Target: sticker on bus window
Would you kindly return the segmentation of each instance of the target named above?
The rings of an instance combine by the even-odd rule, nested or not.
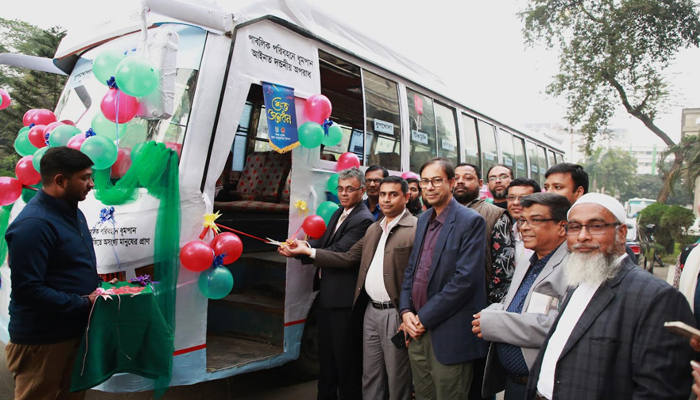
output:
[[[466,152],[467,156],[476,157],[478,157],[478,150],[476,149],[466,149]]]
[[[442,149],[449,151],[454,151],[455,149],[455,144],[450,141],[446,139],[442,139],[441,141],[441,145]]]
[[[383,133],[391,135],[394,135],[394,124],[390,122],[383,121],[375,118],[374,121],[374,132],[379,133]]]
[[[490,152],[484,152],[484,158],[488,161],[494,161],[495,159],[495,154]]]
[[[512,159],[508,157],[504,156],[504,164],[510,167],[512,167],[513,163]]]
[[[422,132],[414,130],[412,130],[412,140],[419,143],[423,144],[428,145],[429,141],[429,138],[427,133]]]
[[[534,173],[538,173],[538,167],[534,165],[531,166],[531,171]]]
[[[516,165],[517,165],[517,169],[520,170],[525,170],[525,168],[524,163],[520,162],[517,162]]]

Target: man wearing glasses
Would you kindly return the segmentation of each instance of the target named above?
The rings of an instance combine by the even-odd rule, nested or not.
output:
[[[371,165],[365,172],[365,180],[367,199],[363,200],[365,205],[374,217],[375,222],[383,216],[381,208],[379,204],[379,194],[380,182],[385,178],[389,176],[388,170],[384,167],[380,165]]]
[[[513,227],[513,233],[515,240],[515,256],[514,258],[516,266],[520,259],[520,262],[528,262],[534,251],[525,247],[517,229],[517,220],[520,219],[523,209],[521,201],[525,196],[535,193],[540,193],[541,189],[538,183],[531,179],[523,178],[519,178],[512,181],[507,190],[507,208],[511,218],[514,222]]]
[[[566,282],[572,287],[546,340],[531,370],[527,399],[565,399],[569,400],[598,399],[688,399],[692,382],[690,361],[693,355],[688,348],[687,339],[664,328],[665,321],[682,321],[690,325],[694,325],[694,318],[688,303],[682,295],[670,285],[636,266],[625,253],[624,246],[627,231],[625,210],[617,200],[604,194],[591,193],[581,196],[568,212],[567,241],[571,254],[563,269]]]
[[[507,197],[507,189],[513,179],[513,172],[511,168],[503,164],[496,164],[490,168],[487,172],[488,186],[489,190],[493,197],[493,204],[506,210],[507,206],[506,195]]]
[[[435,158],[425,163],[420,170],[420,185],[427,201],[433,206],[419,217],[416,229],[414,244],[405,273],[400,296],[400,314],[403,321],[401,328],[412,337],[408,350],[417,399],[440,399],[467,398],[472,379],[472,361],[486,355],[485,343],[469,332],[471,316],[486,306],[484,263],[486,244],[485,221],[477,212],[462,206],[453,199],[452,193],[455,183],[455,171],[451,162],[443,158]]]
[[[505,400],[520,400],[525,398],[529,372],[546,337],[558,314],[558,306],[566,294],[567,285],[563,277],[562,266],[566,261],[568,254],[567,247],[563,244],[566,238],[566,213],[571,205],[566,198],[558,194],[536,193],[523,198],[521,202],[523,209],[517,223],[524,245],[535,252],[527,263],[517,264],[511,285],[503,303],[493,304],[475,316],[472,331],[484,339],[491,342],[486,367],[482,392],[486,396],[493,395],[505,389]]]

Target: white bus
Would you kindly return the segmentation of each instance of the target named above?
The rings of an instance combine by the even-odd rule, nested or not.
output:
[[[93,58],[106,48],[129,52],[139,45],[142,25],[148,28],[148,41],[161,40],[175,51],[173,108],[160,116],[143,115],[134,119],[134,132],[126,134],[120,145],[129,147],[146,140],[165,142],[180,153],[179,176],[181,207],[180,246],[198,238],[203,214],[219,211],[224,215],[217,222],[256,236],[283,240],[297,231],[305,215],[295,205],[303,199],[312,211],[325,197],[326,180],[335,172],[337,156],[348,151],[357,154],[364,167],[379,163],[395,174],[418,170],[422,163],[436,156],[479,165],[483,172],[499,162],[512,167],[515,177],[531,178],[543,184],[546,169],[563,161],[563,151],[442,95],[440,86],[427,71],[384,45],[381,38],[368,38],[360,29],[292,0],[261,1],[239,9],[234,1],[219,1],[230,8],[183,1],[150,0],[144,22],[135,13],[119,19],[115,10],[113,20],[85,33],[71,32],[62,40],[53,62],[69,79],[55,112],[60,120],[74,120],[84,132],[107,90],[91,73]],[[279,256],[273,246],[243,236],[244,255],[229,267],[236,281],[230,295],[220,300],[208,300],[197,289],[197,274],[181,268],[177,286],[175,347],[171,385],[187,385],[268,368],[296,360],[301,368],[313,373],[315,357],[315,325],[312,283],[314,268]],[[343,141],[333,148],[297,149],[282,155],[271,149],[264,117],[263,80],[295,88],[297,115],[302,115],[305,99],[320,92],[328,97],[333,105],[332,120],[343,128]],[[96,246],[100,274],[124,273],[128,277],[153,271],[153,242],[142,241],[129,247]],[[158,201],[143,191],[136,202],[116,207],[117,224],[132,227],[143,236],[153,235]],[[152,389],[152,381],[132,374],[117,374],[96,388],[105,391],[136,391]],[[8,341],[10,275],[7,263],[0,268],[0,340]],[[91,226],[97,223],[103,204],[92,196],[80,204]],[[24,205],[18,200],[12,212],[13,219]]]

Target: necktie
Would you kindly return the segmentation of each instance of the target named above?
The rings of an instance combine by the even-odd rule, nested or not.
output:
[[[338,228],[340,227],[342,223],[347,217],[347,211],[344,211],[339,218],[335,228],[334,233],[337,232]]]

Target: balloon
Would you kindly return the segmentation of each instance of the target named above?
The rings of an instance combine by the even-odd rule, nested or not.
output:
[[[182,149],[182,145],[178,143],[174,142],[166,142],[164,143],[166,148],[173,150],[178,154],[178,157],[180,157]]]
[[[84,134],[78,134],[72,137],[71,137],[66,146],[74,149],[79,150],[84,142],[87,138]]]
[[[116,68],[115,80],[120,90],[129,95],[136,97],[141,97],[146,96],[153,92],[158,87],[159,81],[159,73],[157,69],[147,58],[138,56],[124,58]]]
[[[324,233],[326,229],[326,224],[322,217],[318,215],[309,215],[304,219],[302,226],[305,233],[311,237],[316,239],[321,237]]]
[[[139,104],[136,98],[123,93],[116,89],[110,89],[105,95],[102,100],[100,106],[102,112],[107,119],[112,122],[125,123],[131,120],[136,114],[139,108]],[[118,116],[117,113],[117,105],[118,107]]]
[[[26,127],[32,123],[36,125],[48,125],[53,122],[58,121],[55,115],[52,111],[45,109],[33,109],[35,110],[30,110],[25,113],[23,120]]]
[[[116,162],[118,155],[118,150],[115,144],[110,140],[101,136],[91,136],[85,140],[79,149],[89,157],[94,162],[93,169],[100,170],[109,168]]]
[[[420,180],[420,178],[416,173],[409,171],[402,173],[401,177],[404,179],[414,178]]]
[[[323,124],[324,121],[330,117],[332,110],[332,106],[330,100],[325,96],[321,94],[311,95],[307,100],[304,110],[305,115],[308,119],[319,124]]]
[[[32,161],[34,156],[30,155],[22,158],[16,163],[15,171],[17,178],[21,183],[23,185],[29,186],[38,184],[41,180],[41,176],[34,167]]]
[[[118,149],[118,154],[117,159],[111,169],[111,178],[120,178],[124,176],[132,165],[132,161],[130,155],[132,150],[126,149]]]
[[[31,144],[37,148],[41,148],[46,146],[46,142],[44,137],[45,131],[48,126],[42,125],[36,125],[30,129],[28,133],[28,138]]]
[[[339,177],[338,173],[333,173],[330,177],[327,183],[327,190],[337,196],[337,192],[338,182]]]
[[[49,134],[57,127],[62,125],[66,125],[65,123],[56,121],[45,126],[44,132],[45,134]]]
[[[28,131],[20,131],[14,143],[14,147],[17,153],[22,156],[32,155],[36,152],[37,148],[30,142],[28,135]]]
[[[1,98],[0,106],[0,110],[4,109],[10,106],[11,102],[11,99],[8,92],[4,89],[0,89],[0,100]]]
[[[126,124],[127,128],[124,137],[120,137],[119,146],[123,148],[133,148],[137,145],[146,141],[147,137],[147,131],[146,126],[134,121],[129,122],[131,123]]]
[[[214,250],[216,257],[226,252],[226,255],[223,261],[224,264],[230,264],[236,261],[242,253],[243,249],[243,245],[241,239],[233,233],[227,232],[226,233],[222,233],[215,236],[210,245]]]
[[[40,172],[40,162],[42,158],[46,152],[49,148],[50,147],[46,146],[39,149],[35,152],[33,156],[32,163],[36,171]]]
[[[198,282],[198,286],[204,297],[215,300],[227,297],[233,288],[234,282],[232,274],[227,268],[218,266],[201,273]]]
[[[99,111],[93,118],[91,122],[91,127],[96,134],[107,137],[111,140],[117,140],[117,129],[118,131],[119,140],[123,137],[127,130],[127,124],[116,124],[108,119]]]
[[[320,216],[324,221],[326,225],[329,225],[330,220],[333,214],[339,207],[339,205],[331,201],[327,201],[320,203],[316,210],[316,215]]]
[[[146,143],[142,142],[133,147],[131,151],[130,157],[132,161],[132,162],[137,160],[136,159],[140,156],[141,152],[144,147]]]
[[[109,79],[115,75],[117,67],[125,57],[125,53],[115,50],[106,50],[98,53],[93,61],[92,70],[93,73],[99,82],[106,86]]]
[[[75,136],[82,133],[79,128],[73,126],[67,125],[62,125],[54,128],[51,132],[49,136],[49,146],[52,147],[66,146],[70,139]]]
[[[25,113],[23,117],[23,124],[24,126],[28,126],[32,123],[31,118],[32,120],[32,116],[36,111],[35,109],[31,109],[26,112]]]
[[[332,147],[338,145],[342,140],[343,134],[342,129],[336,122],[328,128],[328,135],[325,135],[325,131],[322,141],[323,146]]]
[[[358,159],[357,155],[351,152],[346,152],[341,155],[338,159],[336,166],[336,171],[340,171],[354,167],[359,168],[360,164],[359,157]]]
[[[69,120],[61,120],[60,122],[67,125],[76,126],[76,125],[73,121]]]
[[[18,180],[13,178],[7,177],[0,177],[0,206],[8,205],[14,203],[20,196],[22,192],[22,183]]]
[[[214,252],[212,248],[201,240],[194,240],[183,246],[180,252],[180,259],[184,267],[189,270],[196,272],[204,271],[210,267],[214,260]]]
[[[306,148],[315,148],[321,145],[323,139],[324,133],[322,126],[317,123],[313,122],[307,122],[299,127],[298,134],[299,141],[301,145]]]

